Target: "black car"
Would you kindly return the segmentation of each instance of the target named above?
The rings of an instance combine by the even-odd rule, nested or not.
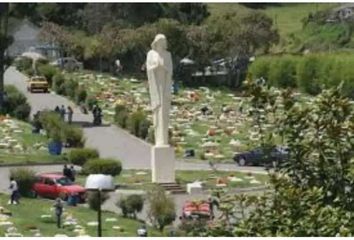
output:
[[[257,166],[266,166],[273,165],[274,162],[278,163],[283,161],[287,159],[288,158],[289,150],[289,148],[276,146],[270,149],[268,155],[266,150],[261,148],[257,148],[246,152],[234,154],[236,155],[233,158],[234,161],[238,163],[239,166],[244,166],[248,165]]]

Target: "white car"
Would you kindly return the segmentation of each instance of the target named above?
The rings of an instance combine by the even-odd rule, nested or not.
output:
[[[75,70],[82,70],[83,68],[83,63],[76,60],[75,58],[71,57],[67,57],[63,58],[60,58],[50,63],[50,65],[56,66],[63,69],[72,71]]]

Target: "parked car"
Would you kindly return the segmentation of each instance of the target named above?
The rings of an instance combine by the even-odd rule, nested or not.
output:
[[[238,163],[239,166],[253,165],[254,166],[261,166],[265,165],[268,166],[272,166],[274,162],[277,163],[281,162],[287,159],[288,158],[289,150],[288,148],[279,146],[274,146],[270,151],[269,155],[267,156],[266,152],[264,149],[260,148],[253,149],[253,150],[241,153],[237,153],[233,158],[234,161]]]
[[[198,203],[193,201],[186,201],[183,206],[182,209],[182,219],[185,220],[196,218],[201,219],[210,219],[211,213],[211,211],[209,203],[206,201],[202,201]]]
[[[43,76],[32,76],[34,77],[30,77],[27,82],[27,89],[29,92],[40,91],[47,93],[49,89],[49,85],[47,79]]]
[[[64,58],[60,58],[50,63],[50,65],[60,67],[58,68],[63,68],[63,69],[71,71],[76,70],[82,70],[83,68],[83,63],[79,61],[72,57],[66,57]]]
[[[86,197],[86,189],[78,184],[72,182],[71,180],[60,173],[41,173],[36,175],[36,181],[33,186],[32,190],[35,197],[38,196],[56,199],[54,198],[60,197],[65,200],[67,200],[69,196],[75,195],[79,197],[79,202],[84,202]]]

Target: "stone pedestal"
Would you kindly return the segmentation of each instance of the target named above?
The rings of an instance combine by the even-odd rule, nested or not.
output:
[[[169,146],[153,146],[151,151],[152,177],[152,182],[155,183],[175,183],[175,163],[174,148]]]

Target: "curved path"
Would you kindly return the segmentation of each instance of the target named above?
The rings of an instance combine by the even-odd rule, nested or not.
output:
[[[84,128],[84,133],[86,140],[86,146],[96,148],[100,153],[101,157],[108,157],[121,160],[124,169],[150,169],[150,153],[151,145],[129,134],[125,131],[113,125],[93,127],[91,124],[92,120],[92,114],[82,114],[73,102],[61,96],[55,94],[35,93],[30,93],[26,91],[26,79],[24,75],[16,70],[14,67],[10,67],[5,73],[5,84],[14,85],[25,94],[32,108],[32,114],[39,110],[50,109],[54,109],[56,105],[74,106],[73,122],[81,124]],[[209,164],[202,162],[194,162],[176,161],[176,169],[185,170],[210,170]],[[251,167],[239,167],[235,164],[217,164],[216,167],[220,170],[234,170],[258,173],[265,173],[263,168]]]

